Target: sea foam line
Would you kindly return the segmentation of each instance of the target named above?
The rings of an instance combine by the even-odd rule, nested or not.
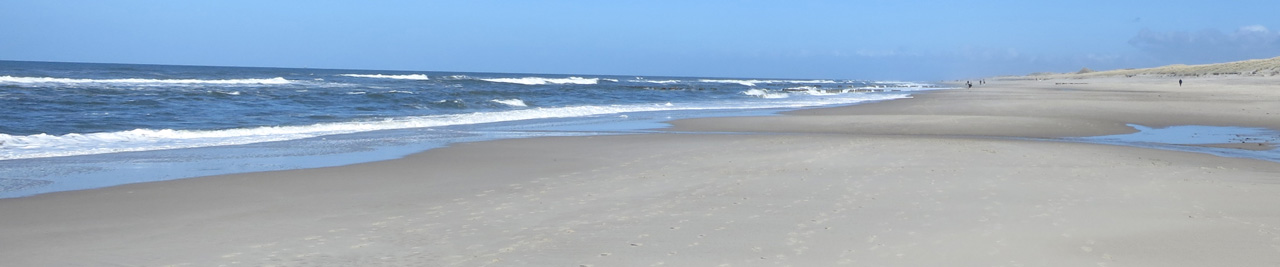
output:
[[[833,80],[746,80],[724,79],[700,79],[699,82],[708,83],[725,83],[740,84],[746,86],[755,86],[762,83],[768,84],[769,83],[794,83],[817,84],[822,84],[841,83]]]
[[[751,89],[743,92],[742,93],[746,95],[763,98],[770,99],[774,99],[785,98],[789,97],[789,94],[785,92],[771,92],[770,90],[762,89]]]
[[[557,78],[529,77],[525,77],[521,78],[482,78],[478,80],[502,83],[508,83],[528,85],[562,84],[576,84],[585,85],[596,84],[601,80],[597,78],[585,78],[579,77]]]
[[[638,82],[650,83],[663,84],[667,84],[680,83],[685,81],[677,80],[653,80],[639,79],[635,79],[633,80],[627,80],[630,82],[635,82],[640,83]]]
[[[391,79],[410,80],[431,80],[427,75],[421,74],[394,75],[375,74],[339,74],[338,76],[365,78]]]
[[[495,99],[490,101],[506,105],[518,107],[527,107],[527,105],[523,100],[519,99]]]
[[[94,83],[138,84],[288,84],[292,82],[281,77],[265,79],[220,79],[214,80],[192,79],[144,79],[138,78],[116,79],[90,79],[68,78],[40,77],[24,77],[0,76],[0,83],[17,83],[21,84],[40,83],[66,83],[71,84]]]
[[[361,121],[319,124],[300,126],[271,126],[218,130],[204,130],[138,129],[126,131],[95,133],[76,133],[61,135],[40,134],[21,136],[0,134],[0,160],[70,156],[124,152],[236,145],[301,139],[321,136],[387,130],[475,124],[538,119],[581,117],[632,112],[727,109],[792,108],[845,104],[902,98],[907,98],[907,94],[887,94],[883,95],[861,95],[857,97],[836,97],[793,101],[784,100],[761,103],[745,103],[732,101],[715,104],[693,105],[665,103],[653,104],[534,108],[494,112],[404,117],[372,121]]]

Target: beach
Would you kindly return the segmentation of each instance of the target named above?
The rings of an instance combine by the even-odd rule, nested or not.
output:
[[[1063,139],[1133,133],[1135,124],[1155,128],[1188,125],[1280,129],[1280,78],[1223,76],[1181,77],[1121,77],[992,79],[974,88],[914,93],[911,98],[831,108],[797,110],[777,116],[706,118],[672,121],[673,127],[646,134],[527,138],[456,144],[393,160],[334,167],[227,175],[135,184],[0,200],[0,258],[14,266],[849,266],[1280,266],[1280,212],[1271,204],[1280,203],[1280,162],[1190,152],[1074,141]],[[1277,146],[1270,138],[1195,146],[1269,151]]]

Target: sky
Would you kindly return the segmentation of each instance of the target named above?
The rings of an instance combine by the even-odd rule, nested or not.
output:
[[[1153,67],[1171,64],[1201,64],[1280,56],[1280,1],[1195,1],[1173,0],[1151,1],[902,1],[670,1],[664,0],[566,1],[404,1],[382,0],[358,1],[245,1],[141,1],[0,0],[0,60],[434,71],[759,78],[801,78],[932,81],[1047,72],[1073,72],[1085,67],[1096,70]]]

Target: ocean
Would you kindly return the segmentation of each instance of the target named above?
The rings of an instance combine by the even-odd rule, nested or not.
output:
[[[663,126],[662,121],[684,118],[767,114],[802,108],[845,105],[909,97],[911,91],[938,89],[934,85],[906,82],[814,79],[769,79],[489,73],[145,65],[0,61],[0,198],[146,182],[222,174],[335,166],[396,158],[453,143],[510,138],[636,133]]]

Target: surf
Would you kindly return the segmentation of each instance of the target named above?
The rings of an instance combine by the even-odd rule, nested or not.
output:
[[[478,80],[499,83],[504,83],[528,85],[562,84],[590,85],[594,84],[598,84],[601,79],[597,78],[570,77],[566,78],[555,78],[533,77],[524,77],[520,78],[482,78]]]
[[[402,117],[292,126],[265,126],[215,130],[140,129],[124,131],[89,133],[14,135],[0,134],[0,160],[41,158],[158,150],[238,145],[302,139],[332,135],[387,130],[463,125],[555,118],[569,118],[619,114],[632,112],[788,108],[845,104],[903,98],[910,97],[905,94],[851,94],[844,97],[834,97],[758,103],[743,103],[739,101],[725,101],[706,103],[674,103],[669,102],[623,105],[587,105],[560,107],[530,107],[521,99],[496,99],[492,102],[523,108],[512,110]],[[764,92],[762,98],[786,98],[784,93],[771,93]]]
[[[430,80],[430,77],[424,74],[418,74],[396,75],[374,74],[339,74],[338,76],[362,78],[385,79],[410,80]]]
[[[99,79],[71,78],[43,77],[26,77],[0,76],[0,83],[23,84],[37,84],[46,83],[69,84],[133,84],[137,85],[156,84],[205,84],[228,85],[261,84],[259,85],[274,85],[289,84],[293,82],[282,77],[266,78],[230,79],[155,79],[133,78]]]

